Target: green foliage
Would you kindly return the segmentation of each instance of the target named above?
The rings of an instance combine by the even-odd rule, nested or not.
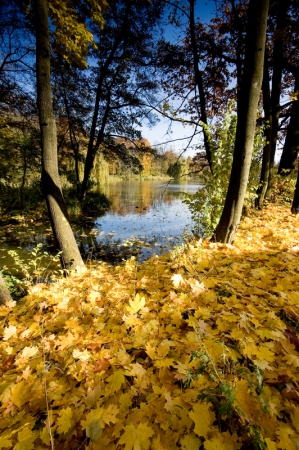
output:
[[[175,179],[181,178],[183,176],[188,173],[186,161],[184,160],[178,160],[173,163],[170,163],[168,168],[167,171],[167,175]]]
[[[195,231],[205,237],[209,237],[214,231],[219,221],[224,204],[229,182],[232,164],[237,122],[237,116],[233,111],[233,103],[228,108],[220,124],[212,126],[203,125],[208,133],[211,144],[212,152],[212,163],[213,173],[207,169],[202,175],[202,187],[194,194],[186,194],[185,202],[190,209],[195,226]],[[254,199],[257,188],[259,184],[260,164],[260,157],[264,144],[263,127],[257,127],[254,142],[254,149],[245,203],[249,203]]]
[[[13,275],[9,272],[4,271],[3,276],[11,293],[14,298],[24,296],[27,292],[29,287],[37,283],[48,283],[63,275],[65,271],[60,269],[59,270],[61,252],[53,256],[44,250],[44,244],[40,243],[30,252],[31,256],[27,261],[22,260],[17,252],[13,250],[8,251],[8,254],[12,257],[14,264],[12,271],[17,273]]]
[[[220,416],[230,416],[234,413],[235,409],[234,405],[235,399],[235,388],[227,383],[220,383],[215,389],[209,388],[203,389],[198,397],[199,400],[205,400],[207,403],[211,403],[215,405]]]
[[[272,198],[270,199],[273,201],[277,201],[281,204],[287,205],[288,206],[292,203],[296,184],[298,171],[293,171],[289,173],[276,174],[273,184],[273,188],[271,194]]]
[[[268,448],[267,444],[263,438],[262,436],[259,428],[255,426],[250,426],[249,429],[249,434],[252,441],[253,446],[255,450],[265,450]]]
[[[12,213],[18,214],[19,212],[25,213],[29,213],[34,212],[35,216],[46,216],[46,205],[45,205],[40,185],[40,178],[35,178],[26,186],[16,186],[6,185],[1,187],[0,210],[0,214],[8,214],[12,215]]]
[[[82,205],[82,212],[87,214],[96,215],[103,215],[109,207],[111,203],[109,199],[107,198],[105,194],[97,192],[89,192],[86,197]]]
[[[82,203],[78,200],[78,196],[76,188],[72,186],[64,189],[64,194],[67,207],[70,215],[72,219],[76,219],[83,215],[87,215],[96,216],[102,215],[106,212],[109,207],[111,203],[107,196],[102,193],[94,191],[88,191],[86,197]]]
[[[2,277],[6,284],[13,299],[16,300],[23,296],[24,294],[23,290],[21,290],[19,286],[20,280],[16,276],[12,275],[10,271],[6,270],[0,270]]]
[[[0,214],[4,214],[26,210],[39,210],[42,205],[42,196],[40,188],[40,170],[39,136],[37,130],[29,124],[20,122],[17,115],[8,116],[0,115]]]

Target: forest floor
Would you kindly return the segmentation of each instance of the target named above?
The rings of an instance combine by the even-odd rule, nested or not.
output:
[[[252,211],[243,219],[234,246],[201,241],[190,243],[162,257],[154,257],[138,266],[133,258],[122,266],[113,267],[103,263],[50,285],[36,284],[22,301],[0,307],[1,330],[0,351],[0,449],[11,448],[18,450],[43,449],[171,450],[178,448],[188,450],[279,449],[299,449],[299,217],[291,216],[288,208],[271,204],[262,211]]]

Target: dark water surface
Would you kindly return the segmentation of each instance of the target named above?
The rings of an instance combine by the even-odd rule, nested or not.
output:
[[[185,193],[195,193],[199,186],[191,182],[165,184],[153,181],[124,181],[116,180],[103,187],[101,190],[112,202],[110,209],[105,215],[96,219],[93,225],[86,227],[74,226],[77,241],[85,259],[100,259],[112,263],[117,263],[134,255],[139,262],[155,254],[161,254],[182,242],[182,233],[190,231],[192,227],[191,215],[186,205],[182,203]],[[0,237],[2,242],[0,244],[2,257],[1,266],[5,263],[7,250],[14,249],[18,251],[21,257],[26,258],[26,252],[41,242],[51,246],[51,230],[42,224],[35,224],[35,226],[25,225],[16,231],[14,244],[5,238],[5,232]]]

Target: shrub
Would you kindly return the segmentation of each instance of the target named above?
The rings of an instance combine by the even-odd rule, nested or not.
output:
[[[237,116],[233,110],[233,103],[228,108],[220,124],[208,126],[202,124],[208,132],[212,150],[212,161],[213,173],[208,169],[204,171],[201,177],[202,185],[195,194],[187,194],[184,203],[187,204],[191,212],[196,233],[204,237],[208,237],[212,235],[219,221],[224,204],[229,182],[232,164],[237,122]],[[255,198],[257,189],[259,184],[260,166],[261,155],[264,143],[263,127],[259,126],[256,130],[253,155],[246,197],[245,204],[249,204]]]

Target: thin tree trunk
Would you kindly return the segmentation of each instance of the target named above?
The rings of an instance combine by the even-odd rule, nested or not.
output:
[[[37,95],[41,136],[42,160],[42,179],[43,191],[46,201],[50,220],[56,244],[58,248],[62,253],[61,259],[63,267],[69,270],[84,267],[84,265],[73,233],[70,225],[65,203],[62,192],[58,170],[57,141],[56,125],[52,105],[52,97],[50,79],[50,49],[49,40],[48,9],[47,0],[34,0],[36,27],[36,59],[37,81]]]
[[[297,99],[293,101],[291,109],[291,115],[289,124],[287,129],[287,133],[282,154],[279,167],[278,173],[282,174],[284,170],[286,174],[294,170],[297,157],[299,150],[299,100],[297,96]],[[295,81],[294,92],[298,93],[299,89],[299,73],[295,75]]]
[[[74,155],[75,169],[77,188],[77,192],[79,195],[80,191],[80,182],[79,159],[79,143],[76,137],[76,136],[73,125],[69,107],[67,95],[66,90],[66,86],[65,79],[63,73],[63,67],[62,65],[61,77],[63,88],[63,93],[64,103],[68,120],[69,135],[70,139],[71,147],[73,151]]]
[[[234,20],[238,35],[237,39],[236,48],[236,62],[237,84],[237,107],[239,107],[240,101],[240,92],[242,73],[242,49],[243,33],[242,24],[236,9],[235,2],[235,0],[231,0],[232,10],[234,18]]]
[[[199,59],[197,49],[195,31],[194,8],[195,4],[195,0],[190,0],[190,32],[191,42],[193,57],[193,62],[195,81],[196,86],[198,90],[200,103],[200,118],[201,122],[207,125],[206,101],[203,83],[202,73],[199,69]],[[212,158],[211,147],[208,132],[203,127],[204,144],[207,158],[211,170],[212,172]]]
[[[269,199],[271,195],[275,173],[275,168],[274,168],[278,131],[279,127],[280,105],[281,86],[283,65],[283,54],[284,34],[286,25],[288,5],[288,0],[279,0],[276,18],[276,22],[277,24],[275,32],[275,37],[273,51],[273,71],[272,82],[271,105],[272,123],[271,121],[272,131],[270,143],[271,147],[270,156],[270,161],[269,174],[267,188],[265,195],[265,198]]]
[[[240,92],[240,106],[238,110],[238,119],[233,161],[231,175],[223,212],[215,232],[215,236],[217,241],[228,243],[233,242],[240,222],[248,180],[252,156],[254,138],[256,123],[257,109],[262,81],[264,60],[265,45],[267,22],[269,7],[269,0],[250,0],[249,9],[248,27],[246,39],[245,57],[244,68]]]
[[[23,170],[22,181],[20,190],[21,204],[23,208],[24,200],[24,190],[26,181],[27,169],[27,147],[24,147],[22,151],[23,161]]]
[[[297,215],[299,212],[299,171],[298,169],[297,181],[294,193],[293,201],[291,210],[292,214],[293,214]]]
[[[2,276],[1,271],[0,273],[0,305],[12,300],[13,300]]]
[[[258,209],[262,209],[264,200],[268,185],[270,166],[271,145],[272,127],[271,101],[270,88],[270,81],[268,63],[268,59],[265,51],[264,72],[262,85],[263,99],[263,105],[264,113],[266,124],[266,128],[264,132],[265,137],[266,141],[263,151],[263,155],[261,172],[260,181],[261,185],[257,191],[256,206]]]
[[[94,166],[94,161],[98,150],[104,138],[104,132],[105,128],[108,118],[110,110],[110,104],[111,98],[109,92],[109,95],[105,111],[100,130],[99,131],[96,142],[87,152],[85,163],[84,172],[84,176],[81,187],[80,200],[84,200],[87,192],[88,182]]]
[[[123,24],[111,50],[101,70],[97,86],[94,109],[91,128],[90,132],[86,158],[85,161],[83,181],[82,182],[80,196],[80,201],[83,201],[86,195],[89,180],[93,169],[93,165],[95,157],[104,134],[104,131],[108,117],[108,112],[110,108],[110,98],[109,101],[109,105],[106,109],[106,113],[101,125],[101,129],[96,140],[96,132],[100,107],[100,102],[102,98],[103,85],[110,66],[113,61],[116,52],[124,38],[127,26],[129,26],[129,21],[130,5],[127,1],[126,8],[126,13]]]

